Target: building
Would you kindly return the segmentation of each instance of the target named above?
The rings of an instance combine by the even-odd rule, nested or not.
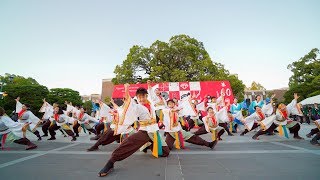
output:
[[[111,80],[113,79],[110,78],[108,79],[103,79],[102,82],[102,86],[101,99],[103,100],[107,99],[105,98],[107,97],[111,98],[112,96],[114,85]]]
[[[99,94],[92,94],[90,95],[83,95],[81,96],[82,102],[91,101],[95,101],[101,99],[101,95]]]
[[[251,101],[255,100],[255,96],[260,95],[261,95],[262,99],[267,99],[265,98],[272,96],[270,95],[275,94],[275,100],[276,98],[278,102],[280,102],[284,101],[284,95],[288,90],[288,88],[279,88],[281,89],[267,90],[250,90],[246,89],[244,94],[244,98],[246,99],[250,99],[250,101]]]

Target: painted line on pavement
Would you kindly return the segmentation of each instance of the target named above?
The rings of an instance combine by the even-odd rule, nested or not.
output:
[[[11,161],[1,164],[0,165],[0,169],[6,167],[22,162],[28,160],[39,157],[44,155],[49,154],[53,152],[62,150],[68,148],[78,145],[80,143],[76,143],[72,144],[58,148],[48,151],[43,152],[42,150],[42,153],[37,153],[37,151],[29,151],[32,152],[36,153],[36,154],[29,156],[21,158]],[[5,154],[5,152],[3,152],[0,154]]]
[[[304,151],[305,153],[309,153],[317,155],[320,155],[320,150],[311,150],[304,148],[296,146],[286,144],[278,142],[269,142],[272,144],[278,145],[282,146],[287,147],[301,151]]]
[[[170,154],[173,155],[205,155],[224,154],[283,154],[292,153],[290,154],[299,153],[311,153],[307,150],[303,149],[296,149],[294,150],[253,150],[233,151],[171,151]],[[12,151],[1,152],[0,155],[3,154],[35,154],[40,155],[51,154],[72,155],[111,155],[112,153],[113,152],[109,151],[108,152],[104,151],[89,152],[83,151],[59,151],[55,149],[54,150],[48,151],[28,151],[30,152],[22,151],[16,151],[12,152]],[[146,154],[141,152],[136,152],[136,153],[132,155],[141,155]],[[312,153],[315,153],[320,154],[320,150],[313,150]],[[75,145],[70,145],[72,146],[67,146],[62,149],[68,148],[73,146]]]

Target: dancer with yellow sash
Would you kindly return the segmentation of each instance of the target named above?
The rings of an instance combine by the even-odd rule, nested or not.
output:
[[[263,130],[268,131],[274,131],[274,129],[278,127],[278,131],[280,136],[285,136],[283,137],[289,138],[289,132],[293,134],[293,138],[298,139],[303,139],[303,138],[299,136],[299,131],[301,127],[299,123],[299,122],[294,121],[289,118],[290,114],[295,115],[294,112],[294,108],[296,108],[297,102],[297,101],[299,97],[297,93],[294,93],[294,98],[290,104],[286,105],[282,103],[276,105],[277,110],[275,115],[271,116],[260,123]]]
[[[72,137],[72,140],[70,141],[76,141],[76,137],[74,133],[71,129],[68,124],[68,116],[64,114],[64,113],[61,107],[57,106],[59,107],[55,107],[54,112],[53,118],[52,116],[50,119],[51,122],[52,120],[52,123],[49,128],[49,132],[51,136],[52,137],[47,140],[53,140],[57,139],[55,137],[56,134],[55,131],[61,128],[71,137]]]
[[[217,141],[215,140],[212,142],[208,142],[203,139],[200,137],[189,132],[182,130],[178,117],[178,113],[180,110],[179,108],[175,108],[175,102],[172,100],[168,100],[167,105],[168,108],[164,109],[163,108],[164,118],[164,124],[165,128],[164,131],[166,135],[166,142],[171,151],[172,150],[174,145],[176,149],[183,149],[185,148],[184,143],[184,141],[193,144],[202,146],[206,146],[212,149],[213,149],[216,144]]]
[[[151,85],[151,81],[149,79],[147,82],[148,86],[148,90],[149,98],[152,102],[154,104],[154,108],[155,110],[157,123],[159,124],[159,128],[162,129],[163,125],[163,112],[162,112],[166,107],[166,100],[162,97],[160,89],[158,84],[152,87]]]
[[[99,118],[98,116],[99,122],[100,123],[95,126],[96,132],[96,136],[91,138],[91,140],[98,140],[102,134],[109,130],[110,129],[110,125],[112,120],[112,118],[109,112],[110,112],[111,108],[106,104],[100,100],[99,100],[97,104],[98,104],[99,108],[99,114],[98,112]]]
[[[143,88],[138,88],[136,92],[136,96],[138,100],[139,104],[133,103],[131,98],[129,94],[129,84],[125,84],[125,95],[126,103],[124,107],[125,114],[126,114],[125,118],[120,119],[115,129],[115,135],[119,134],[127,129],[128,125],[133,124],[138,118],[140,126],[138,132],[130,136],[123,141],[120,145],[112,154],[106,165],[101,170],[98,175],[102,177],[106,176],[113,170],[115,162],[124,160],[130,156],[138,150],[145,144],[148,142],[152,142],[152,155],[156,157],[166,157],[170,154],[170,150],[163,139],[159,132],[159,128],[156,120],[154,108],[153,104],[148,99],[148,93],[147,89]]]
[[[113,120],[110,126],[110,130],[109,130],[101,135],[101,136],[95,144],[86,151],[95,151],[99,150],[99,145],[105,146],[114,142],[119,142],[119,143],[123,141],[131,135],[135,133],[135,129],[131,126],[133,125],[128,125],[126,129],[123,131],[121,125],[120,130],[118,123],[120,119],[125,119],[134,118],[135,114],[132,118],[131,116],[132,112],[125,111],[125,109],[132,109],[132,104],[130,103],[136,103],[133,101],[125,101],[124,105],[120,107],[116,104],[114,102],[112,98],[111,101],[112,105],[113,103],[113,108],[110,112],[111,115],[112,113]],[[115,134],[115,130],[122,133],[119,133]],[[127,117],[124,116],[129,116]]]

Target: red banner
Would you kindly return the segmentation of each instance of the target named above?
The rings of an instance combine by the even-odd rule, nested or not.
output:
[[[170,99],[175,98],[180,99],[185,96],[186,96],[190,93],[192,95],[196,95],[197,99],[202,99],[206,97],[207,96],[212,96],[219,97],[223,88],[225,91],[225,95],[226,93],[225,100],[226,102],[230,101],[232,104],[233,98],[233,94],[229,81],[204,81],[200,82],[173,82],[153,83],[152,86],[159,84],[159,88],[165,98],[166,99]],[[112,98],[122,98],[124,94],[124,86],[122,85],[116,85],[115,84],[113,93]],[[147,84],[131,84],[129,90],[131,97],[134,97],[135,95],[136,90],[140,87],[142,87],[147,88]]]

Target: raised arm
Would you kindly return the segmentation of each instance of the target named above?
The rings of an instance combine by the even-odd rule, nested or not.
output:
[[[299,97],[297,93],[294,93],[294,98],[291,103],[287,105],[287,109],[290,114],[292,113],[293,107],[294,109],[297,104],[297,102],[299,98]]]
[[[114,109],[118,109],[119,107],[114,101],[111,97],[110,103],[113,105]]]
[[[125,85],[124,83],[124,88],[125,94],[124,93],[125,96],[126,101],[127,100],[132,97],[130,97],[129,89],[130,85],[127,83]]]

